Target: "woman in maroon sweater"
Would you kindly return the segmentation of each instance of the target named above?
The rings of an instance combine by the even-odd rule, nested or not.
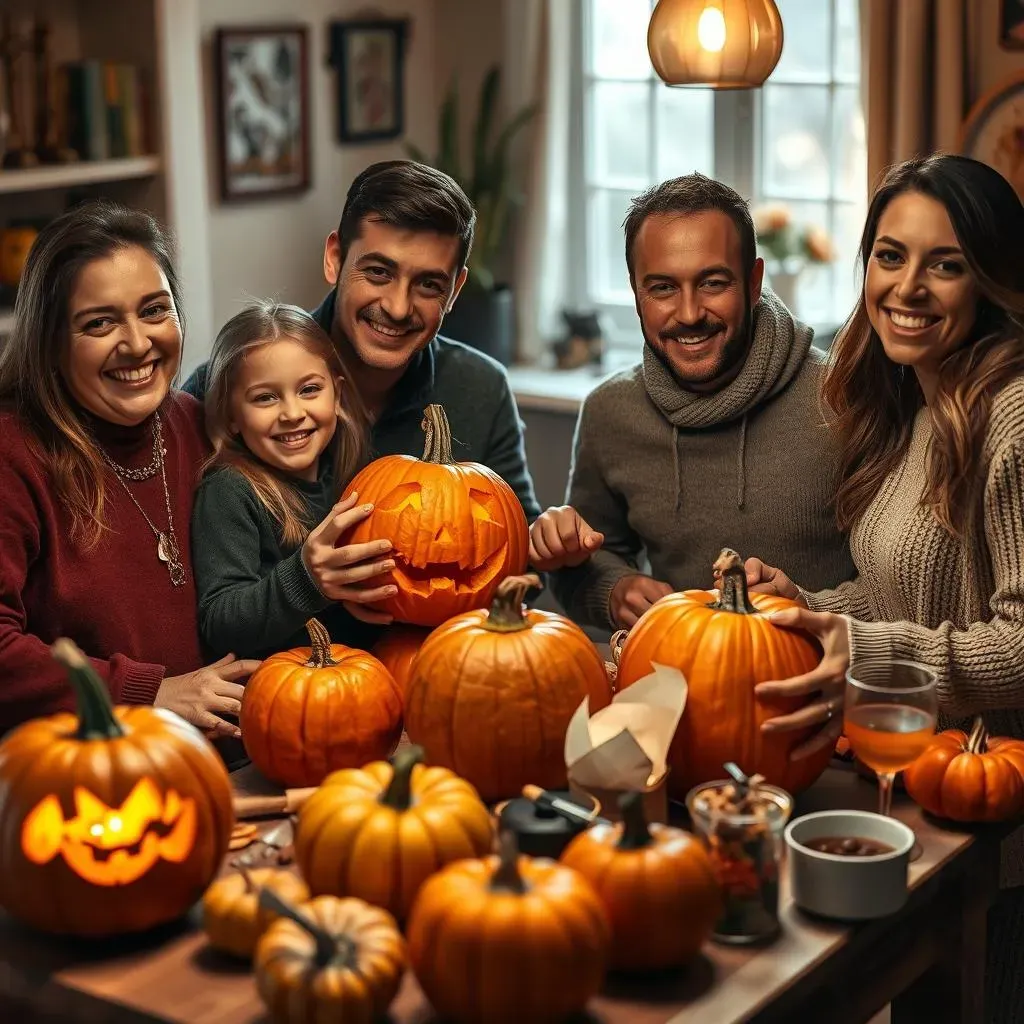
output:
[[[156,704],[174,711],[212,737],[238,735],[238,727],[221,716],[238,716],[243,681],[258,663],[227,658],[201,669],[193,573],[189,564],[191,510],[197,467],[208,452],[200,404],[170,387],[180,365],[182,344],[177,279],[167,238],[151,216],[107,203],[79,206],[43,229],[28,256],[16,303],[14,331],[0,350],[0,734],[28,719],[74,706],[64,670],[50,657],[49,646],[58,636],[70,637],[88,654],[118,703]]]

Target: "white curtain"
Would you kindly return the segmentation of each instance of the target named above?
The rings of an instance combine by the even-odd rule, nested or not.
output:
[[[559,332],[559,313],[567,298],[568,199],[571,104],[572,0],[503,0],[504,32],[503,88],[507,113],[535,101],[539,106],[538,114],[521,134],[516,150],[519,186],[526,203],[514,213],[512,229],[518,362],[534,362],[544,352],[550,339]]]

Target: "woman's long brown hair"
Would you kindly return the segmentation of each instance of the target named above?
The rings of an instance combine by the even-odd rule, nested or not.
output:
[[[104,462],[76,403],[72,401],[61,374],[61,358],[69,343],[69,304],[75,282],[83,267],[127,247],[140,247],[151,255],[165,274],[179,321],[183,322],[179,285],[169,236],[151,215],[106,201],[82,204],[50,222],[40,232],[28,254],[18,290],[12,332],[0,349],[0,405],[15,411],[29,429],[30,442],[53,483],[56,494],[71,516],[71,539],[87,548],[96,544],[104,528]]]
[[[282,339],[294,341],[325,362],[336,387],[340,414],[334,441],[334,475],[340,489],[361,463],[366,449],[367,417],[361,401],[350,382],[340,356],[330,338],[309,313],[295,306],[267,300],[253,302],[226,322],[215,341],[209,364],[205,406],[206,427],[214,450],[201,469],[204,474],[218,467],[229,467],[248,480],[257,497],[279,525],[283,543],[298,546],[315,523],[308,522],[307,504],[288,476],[257,459],[231,430],[231,393],[246,353]]]
[[[933,435],[922,502],[950,534],[962,537],[976,508],[984,466],[983,452],[993,398],[1011,379],[1024,374],[1024,207],[1007,180],[986,165],[965,157],[937,153],[893,166],[872,197],[860,245],[862,273],[866,276],[880,218],[893,197],[915,191],[940,201],[948,214],[966,263],[980,291],[975,323],[965,342],[943,360],[931,409]],[[835,499],[839,528],[848,529],[861,517],[909,445],[915,416],[926,402],[914,372],[890,360],[869,321],[862,291],[853,313],[834,341],[822,396],[832,413],[840,447],[840,482]]]

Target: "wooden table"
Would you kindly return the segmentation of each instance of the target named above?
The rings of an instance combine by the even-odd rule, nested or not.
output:
[[[915,805],[897,795],[893,813],[915,830],[924,854],[910,866],[911,895],[899,914],[855,928],[809,919],[791,904],[785,870],[782,883],[782,936],[771,945],[759,950],[706,944],[703,955],[687,969],[639,979],[611,979],[585,1020],[610,1024],[726,1024],[806,1021],[833,1024],[863,1024],[890,1001],[894,1024],[981,1022],[986,911],[996,891],[999,833],[947,830],[925,819]],[[0,913],[0,1021],[172,1022],[184,1024],[250,1024],[266,1020],[248,969],[209,950],[199,929],[196,909],[186,922],[144,939],[133,938],[110,943],[69,943],[35,935]],[[852,771],[832,768],[797,803],[796,814],[829,808],[875,806],[876,788]],[[394,1024],[425,1024],[433,1018],[411,973],[391,1009]],[[236,787],[243,792],[275,791],[248,769],[236,774]]]

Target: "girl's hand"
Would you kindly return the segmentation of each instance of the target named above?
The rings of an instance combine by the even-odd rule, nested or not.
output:
[[[784,628],[798,628],[815,635],[825,652],[820,663],[812,672],[785,680],[762,682],[755,687],[755,696],[766,698],[801,697],[812,694],[817,698],[797,711],[766,720],[761,727],[763,732],[780,732],[804,729],[816,725],[820,727],[816,733],[793,750],[790,760],[800,760],[827,746],[833,746],[842,732],[846,674],[850,661],[849,632],[846,618],[832,613],[811,611],[804,608],[789,608],[770,614],[771,623]]]
[[[566,567],[578,566],[603,545],[604,535],[592,529],[573,507],[565,506],[547,508],[530,527],[529,564],[541,571],[550,571]]]
[[[767,593],[785,597],[798,602],[801,606],[806,608],[806,604],[797,587],[782,570],[768,565],[757,558],[747,558],[744,564],[748,588],[754,592]]]
[[[242,682],[261,665],[258,660],[237,660],[232,653],[212,664],[185,675],[164,678],[154,699],[154,706],[167,708],[198,728],[209,738],[242,736],[239,727],[221,716],[227,715],[238,719],[244,688]]]
[[[372,504],[357,505],[358,494],[354,493],[347,498],[337,503],[325,519],[309,533],[302,547],[302,560],[316,587],[324,597],[341,602],[356,617],[368,622],[387,623],[392,618],[367,609],[357,607],[382,600],[397,592],[397,587],[388,582],[367,589],[358,584],[388,574],[395,564],[387,555],[392,551],[391,541],[381,540],[335,547],[337,540],[369,515],[373,508]]]

